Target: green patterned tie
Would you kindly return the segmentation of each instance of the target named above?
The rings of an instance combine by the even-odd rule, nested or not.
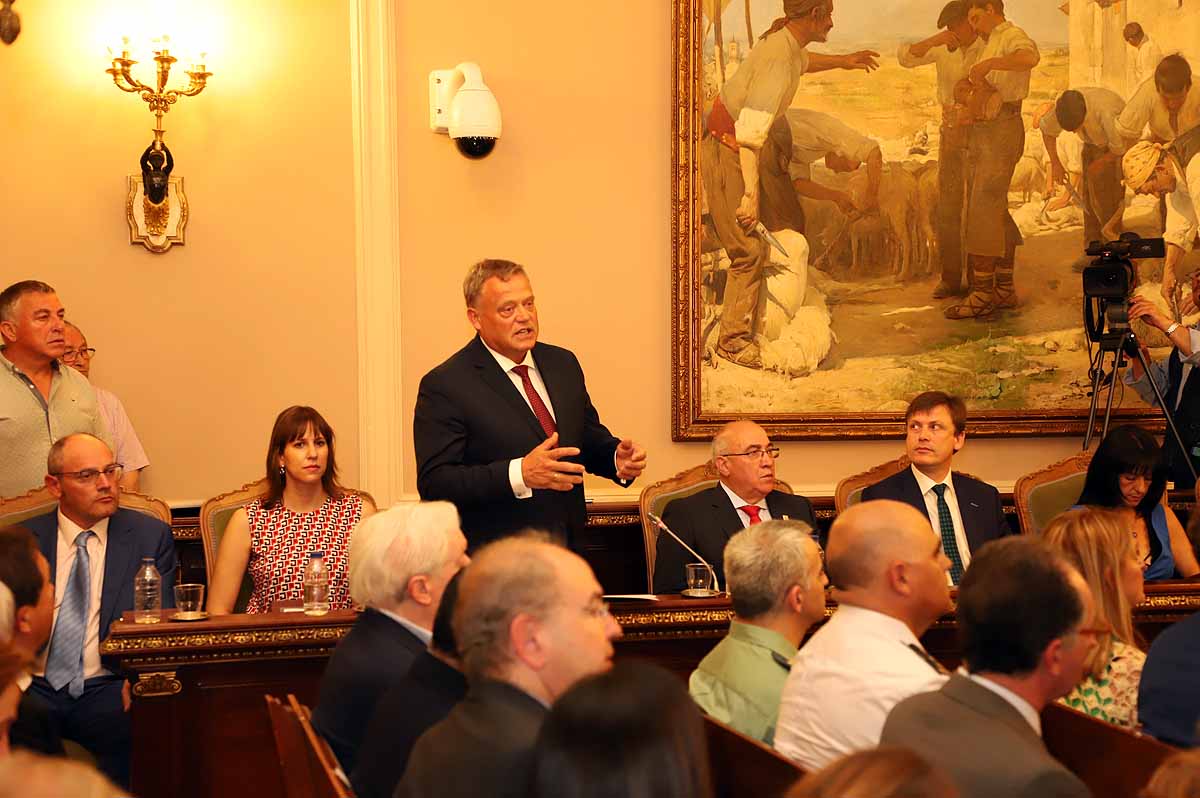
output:
[[[957,586],[963,574],[963,567],[957,544],[952,517],[945,496],[947,484],[935,484],[932,489],[937,497],[937,506],[940,531],[944,553],[951,562],[950,574],[953,584]]]

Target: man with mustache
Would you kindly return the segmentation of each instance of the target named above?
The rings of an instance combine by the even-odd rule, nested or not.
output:
[[[53,287],[37,280],[26,280],[12,284],[0,293],[0,451],[5,453],[4,468],[0,469],[0,497],[11,497],[41,486],[45,472],[46,458],[52,443],[60,437],[77,432],[87,432],[109,441],[95,393],[85,377],[59,362],[66,349],[64,309]]]
[[[940,532],[944,552],[951,563],[949,575],[953,585],[957,584],[973,553],[989,541],[1010,534],[1011,530],[1005,519],[998,491],[993,486],[951,470],[952,458],[965,444],[966,407],[962,399],[939,391],[929,391],[915,397],[906,411],[906,452],[912,466],[863,490],[862,500],[890,499],[907,503],[928,517],[935,531]]]

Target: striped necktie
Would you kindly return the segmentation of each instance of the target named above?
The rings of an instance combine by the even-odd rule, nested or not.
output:
[[[91,599],[90,563],[86,545],[93,532],[86,530],[79,533],[75,540],[76,553],[54,628],[45,671],[45,678],[56,691],[67,685],[71,698],[79,698],[83,691],[84,678],[83,669],[83,646]]]
[[[936,493],[938,515],[943,551],[951,563],[950,575],[954,585],[958,585],[963,573],[963,567],[961,557],[959,553],[951,514],[945,496],[947,485],[943,483],[932,486],[932,490]]]

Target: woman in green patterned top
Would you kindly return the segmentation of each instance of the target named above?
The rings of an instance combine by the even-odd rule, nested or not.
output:
[[[1091,626],[1109,629],[1108,634],[1101,635],[1088,663],[1087,677],[1060,702],[1103,721],[1130,728],[1137,726],[1137,695],[1145,654],[1133,628],[1132,608],[1145,599],[1143,573],[1147,563],[1138,554],[1133,534],[1134,519],[1127,509],[1076,508],[1054,518],[1043,532],[1045,539],[1075,565],[1089,585],[1093,596],[1096,616]]]

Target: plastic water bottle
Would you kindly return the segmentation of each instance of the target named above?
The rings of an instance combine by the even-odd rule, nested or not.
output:
[[[318,616],[326,614],[330,610],[329,593],[329,575],[323,552],[319,551],[309,553],[309,560],[305,567],[303,575],[303,605],[305,614]]]
[[[160,621],[160,611],[162,606],[161,577],[155,566],[153,557],[145,556],[142,561],[135,576],[134,585],[134,601],[135,621],[140,624],[156,623]]]

